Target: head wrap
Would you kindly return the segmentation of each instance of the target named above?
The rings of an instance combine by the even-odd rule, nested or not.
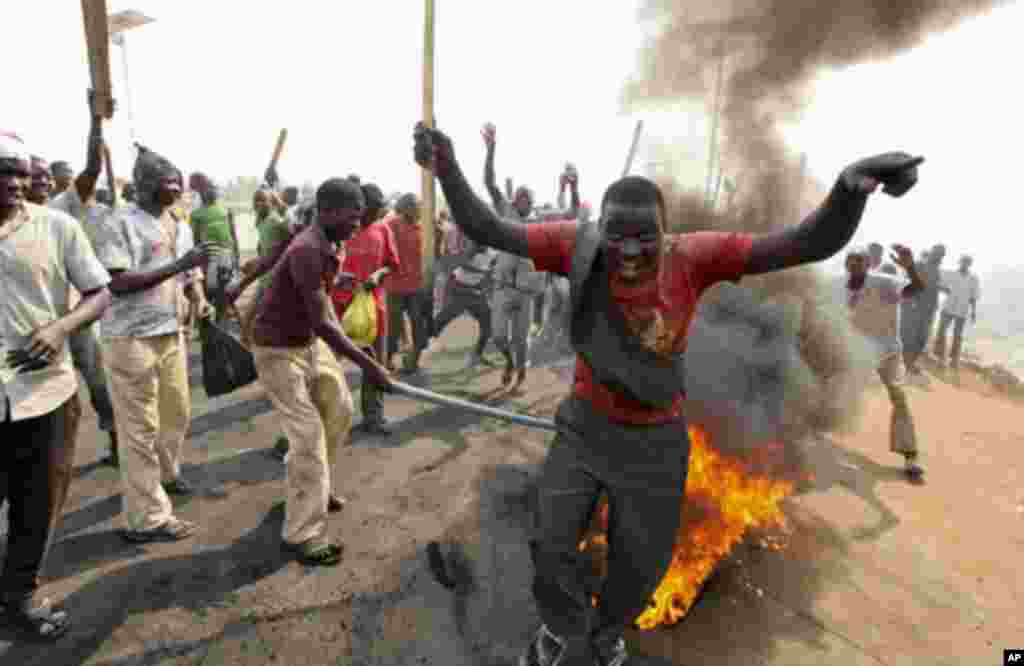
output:
[[[141,202],[152,201],[155,197],[161,179],[169,177],[181,177],[181,173],[168,159],[137,143],[139,153],[133,168],[133,179],[135,187],[137,200]]]
[[[418,204],[418,197],[413,193],[407,193],[400,196],[395,205],[395,210],[400,211],[407,210],[416,207]]]

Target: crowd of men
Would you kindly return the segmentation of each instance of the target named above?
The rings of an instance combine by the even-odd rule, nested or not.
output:
[[[343,547],[327,538],[328,514],[342,510],[346,499],[332,487],[331,473],[338,447],[348,442],[356,409],[340,362],[345,358],[363,371],[360,429],[379,436],[390,432],[383,405],[395,372],[419,374],[424,353],[455,317],[468,312],[480,327],[468,365],[487,364],[486,347],[492,341],[505,362],[500,382],[511,390],[522,389],[537,332],[565,332],[577,356],[572,395],[559,406],[558,433],[542,469],[534,599],[544,623],[519,663],[546,666],[578,652],[594,664],[621,666],[627,658],[622,632],[644,608],[670,561],[689,458],[682,369],[688,331],[702,292],[714,284],[820,261],[842,250],[856,230],[869,195],[879,187],[896,197],[913,187],[922,158],[892,152],[851,163],[819,208],[800,224],[770,234],[718,233],[671,234],[660,188],[648,179],[628,176],[610,185],[602,197],[600,224],[588,224],[590,208],[580,201],[577,170],[565,165],[558,206],[537,207],[529,187],[496,186],[496,128],[484,125],[484,184],[491,204],[479,200],[462,173],[447,135],[419,125],[414,134],[414,159],[440,181],[449,209],[435,223],[435,271],[425,276],[419,199],[408,193],[388,203],[380,187],[354,176],[327,179],[308,197],[282,185],[273,166],[252,201],[259,256],[241,265],[237,224],[210,177],[197,171],[187,181],[200,200],[192,211],[183,202],[185,180],[180,169],[156,152],[139,145],[130,189],[101,191],[102,123],[91,102],[86,167],[76,177],[63,161],[49,165],[13,133],[0,133],[0,328],[5,406],[0,496],[10,504],[8,544],[0,588],[5,617],[35,638],[53,640],[68,628],[67,612],[36,595],[41,567],[68,489],[80,415],[75,367],[83,374],[101,427],[111,437],[109,463],[121,469],[124,538],[139,544],[193,537],[199,526],[175,516],[169,495],[193,492],[180,473],[182,449],[192,413],[188,374],[189,322],[197,318],[236,321],[282,429],[276,445],[287,469],[283,546],[306,565],[336,565]],[[844,298],[856,327],[879,344],[879,372],[894,401],[892,450],[906,457],[909,477],[920,477],[912,420],[901,385],[904,364],[915,369],[938,305],[928,291],[947,291],[935,353],[944,359],[946,331],[953,323],[953,366],[958,363],[964,320],[974,316],[979,291],[968,260],[954,273],[942,272],[940,246],[918,264],[907,247],[895,246],[894,262],[906,271],[910,282],[896,280],[869,250],[848,252]],[[576,546],[599,495],[607,491],[613,511],[609,575],[594,606]],[[349,309],[372,296],[373,335],[360,337],[345,328]],[[901,331],[901,303],[916,308]],[[259,286],[247,304],[239,296],[255,283]],[[412,338],[400,347],[407,318]]]

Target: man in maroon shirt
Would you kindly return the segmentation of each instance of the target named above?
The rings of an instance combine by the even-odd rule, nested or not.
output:
[[[571,285],[571,340],[578,357],[572,395],[558,407],[559,430],[545,461],[540,480],[540,520],[535,552],[534,597],[544,624],[522,657],[520,666],[550,666],[557,663],[623,665],[628,658],[622,634],[645,608],[671,560],[688,467],[689,443],[683,404],[684,355],[688,330],[701,294],[713,284],[827,259],[846,245],[855,232],[870,193],[882,182],[890,195],[900,196],[916,183],[916,167],[923,159],[898,152],[861,160],[844,170],[825,202],[802,223],[771,234],[715,233],[669,234],[661,189],[645,178],[627,177],[613,183],[604,193],[599,223],[561,222],[524,223],[497,217],[471,190],[455,158],[452,142],[442,132],[419,125],[414,133],[416,161],[437,176],[454,219],[472,240],[533,260],[537,269],[568,277]],[[577,548],[601,493],[609,497],[608,574],[600,591],[590,589],[585,563]],[[599,592],[599,605],[591,605],[593,593]]]
[[[270,269],[272,275],[257,309],[252,331],[253,353],[262,384],[279,415],[291,448],[287,457],[287,497],[285,522],[282,535],[285,547],[295,552],[308,565],[334,565],[340,562],[342,548],[325,538],[327,511],[341,509],[342,501],[331,493],[330,474],[337,446],[348,436],[354,409],[344,372],[335,355],[347,358],[362,369],[367,380],[389,391],[390,379],[386,369],[356,347],[344,334],[328,296],[339,271],[338,244],[352,236],[365,212],[365,199],[359,186],[345,179],[331,179],[320,185],[316,195],[316,222],[298,234],[282,252],[262,258],[238,286],[228,291],[227,297],[232,303],[249,284]]]

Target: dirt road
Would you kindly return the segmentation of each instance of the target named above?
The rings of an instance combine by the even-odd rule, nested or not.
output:
[[[77,621],[69,636],[53,647],[24,646],[0,629],[0,664],[30,665],[423,664],[508,664],[533,626],[526,547],[531,476],[547,445],[547,435],[393,397],[385,401],[397,432],[388,438],[357,437],[338,459],[333,482],[352,501],[330,524],[330,535],[346,544],[345,560],[337,569],[314,570],[288,561],[279,551],[283,468],[267,452],[278,432],[256,386],[217,402],[196,396],[197,421],[187,448],[186,476],[201,489],[197,497],[179,506],[180,515],[203,525],[202,534],[188,543],[140,547],[127,545],[115,535],[119,502],[117,472],[93,465],[105,446],[90,420],[78,454],[78,475],[47,568],[47,594],[64,600]],[[887,452],[888,405],[882,390],[873,391],[857,433],[807,442],[816,481],[786,504],[790,527],[781,553],[746,544],[735,552],[685,622],[671,629],[628,636],[635,651],[669,656],[678,664],[996,664],[1004,648],[1024,646],[1024,557],[1024,476],[1019,406],[936,381],[910,389],[928,484],[914,487],[902,479],[899,459]],[[497,371],[460,371],[474,328],[461,320],[452,326],[453,350],[438,349],[427,360],[434,390],[481,398],[498,383]],[[564,370],[536,369],[523,396],[505,398],[506,407],[549,416],[568,385]],[[424,545],[440,537],[471,570],[473,585],[453,593],[438,586],[424,568]]]

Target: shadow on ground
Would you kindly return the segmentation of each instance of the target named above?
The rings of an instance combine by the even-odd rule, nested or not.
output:
[[[68,634],[52,645],[13,644],[4,657],[4,663],[22,666],[72,666],[82,664],[96,653],[116,629],[138,617],[154,611],[177,607],[189,609],[201,616],[205,608],[232,603],[233,592],[273,574],[288,562],[279,545],[279,537],[284,515],[283,503],[270,510],[258,525],[229,546],[177,556],[143,561],[125,566],[102,577],[91,580],[62,602],[75,623]],[[0,632],[0,643],[18,639],[4,628]],[[100,540],[102,535],[86,535]]]

